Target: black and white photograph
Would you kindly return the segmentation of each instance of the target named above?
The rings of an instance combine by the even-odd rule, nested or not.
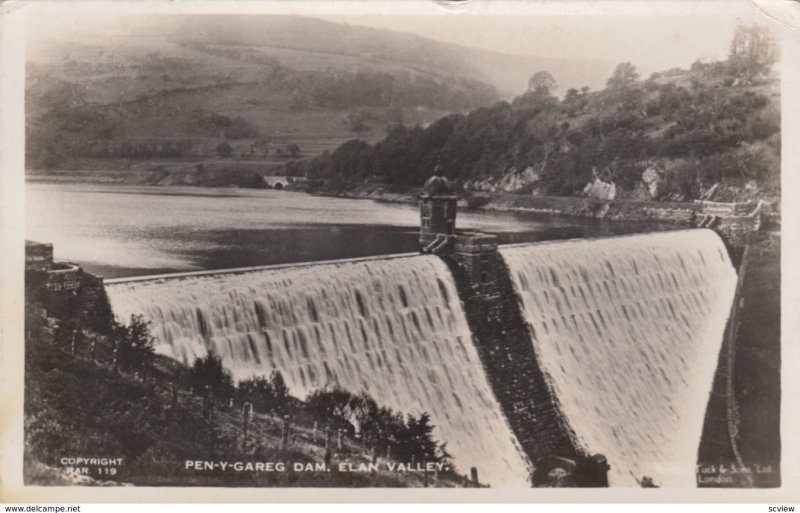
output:
[[[580,9],[582,2],[398,2],[385,12],[361,2],[264,2],[247,11],[223,2],[131,4],[52,2],[15,6],[17,67],[18,103],[4,99],[6,122],[4,175],[15,175],[17,218],[3,217],[7,277],[4,302],[3,367],[15,369],[0,435],[6,455],[0,486],[138,489],[292,489],[300,501],[308,489],[449,489],[453,496],[522,489],[532,501],[543,488],[602,489],[613,502],[616,490],[638,490],[640,501],[659,488],[689,493],[774,490],[779,498],[795,486],[786,468],[797,455],[787,451],[785,374],[797,374],[782,328],[782,206],[793,199],[782,185],[790,143],[782,95],[791,94],[784,73],[797,77],[797,62],[786,59],[787,24],[749,1],[712,2],[686,9],[685,2]]]

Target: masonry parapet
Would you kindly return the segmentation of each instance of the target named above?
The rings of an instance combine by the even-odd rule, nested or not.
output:
[[[729,245],[735,248],[746,246],[755,242],[758,237],[762,221],[762,208],[763,202],[749,202],[727,203],[703,201],[699,202],[701,209],[696,215],[696,226],[703,228],[712,228],[723,237]]]

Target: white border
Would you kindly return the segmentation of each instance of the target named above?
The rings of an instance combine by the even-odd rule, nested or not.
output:
[[[783,227],[782,232],[782,331],[783,335],[782,404],[782,487],[778,489],[737,490],[689,489],[529,489],[447,490],[421,489],[337,489],[147,488],[22,487],[23,294],[24,188],[24,30],[26,17],[45,11],[68,18],[89,12],[112,15],[170,13],[377,14],[492,16],[555,15],[627,16],[634,15],[712,15],[731,1],[602,1],[598,2],[473,0],[462,5],[413,0],[331,1],[125,1],[46,1],[26,2],[11,0],[0,5],[1,82],[0,125],[0,221],[2,256],[0,263],[0,385],[0,502],[55,502],[87,503],[132,502],[191,503],[315,502],[400,503],[483,502],[665,503],[750,502],[756,503],[797,502],[800,498],[797,399],[800,395],[797,336],[800,331],[800,293],[795,286],[800,280],[800,266],[796,265],[800,240],[794,203],[799,191],[798,133],[800,116],[800,3],[780,0],[762,0],[753,4],[782,27],[782,138]]]

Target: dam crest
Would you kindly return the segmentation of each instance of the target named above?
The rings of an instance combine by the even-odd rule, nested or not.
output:
[[[460,471],[475,465],[492,486],[525,487],[556,459],[589,465],[595,475],[587,479],[590,486],[636,486],[645,475],[661,486],[694,486],[697,452],[707,403],[737,280],[725,243],[715,232],[703,228],[614,237],[499,246],[491,235],[456,232],[454,196],[439,181],[422,193],[420,245],[427,254],[408,254],[328,262],[108,280],[105,285],[114,313],[120,321],[138,313],[151,322],[158,352],[188,364],[213,349],[237,381],[280,370],[291,393],[302,398],[315,389],[340,386],[354,393],[365,392],[387,407],[413,414],[430,413],[437,438],[445,443]]]

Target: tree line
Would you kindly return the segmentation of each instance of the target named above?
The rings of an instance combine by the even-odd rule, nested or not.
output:
[[[759,43],[734,43],[728,60],[712,63],[695,63],[691,69],[657,73],[642,81],[634,65],[627,62],[618,65],[602,91],[569,89],[561,100],[552,94],[557,81],[545,70],[532,75],[527,91],[509,102],[499,102],[462,114],[454,114],[441,118],[427,127],[394,125],[383,140],[371,146],[358,138],[314,159],[286,164],[288,174],[305,174],[319,188],[342,189],[367,182],[382,184],[398,191],[420,186],[438,164],[444,175],[463,186],[481,180],[497,180],[511,170],[532,169],[540,178],[536,185],[541,193],[552,195],[576,195],[595,177],[614,182],[623,190],[634,191],[646,169],[654,168],[665,181],[664,197],[696,198],[704,188],[718,181],[754,181],[769,192],[779,189],[780,122],[779,109],[767,95],[748,87],[766,80],[774,54],[764,50],[770,38],[765,28],[740,26],[734,39],[754,40]]]
[[[436,441],[430,415],[426,411],[417,416],[396,411],[381,405],[367,393],[354,393],[338,386],[312,391],[304,401],[292,396],[280,371],[273,371],[268,377],[256,376],[235,383],[219,357],[211,350],[205,355],[197,358],[188,371],[188,384],[197,394],[210,390],[215,394],[224,397],[236,397],[237,403],[250,403],[255,411],[304,418],[311,422],[336,430],[342,430],[350,437],[358,437],[365,446],[383,454],[390,453],[397,461],[438,462],[450,460],[445,444]]]

